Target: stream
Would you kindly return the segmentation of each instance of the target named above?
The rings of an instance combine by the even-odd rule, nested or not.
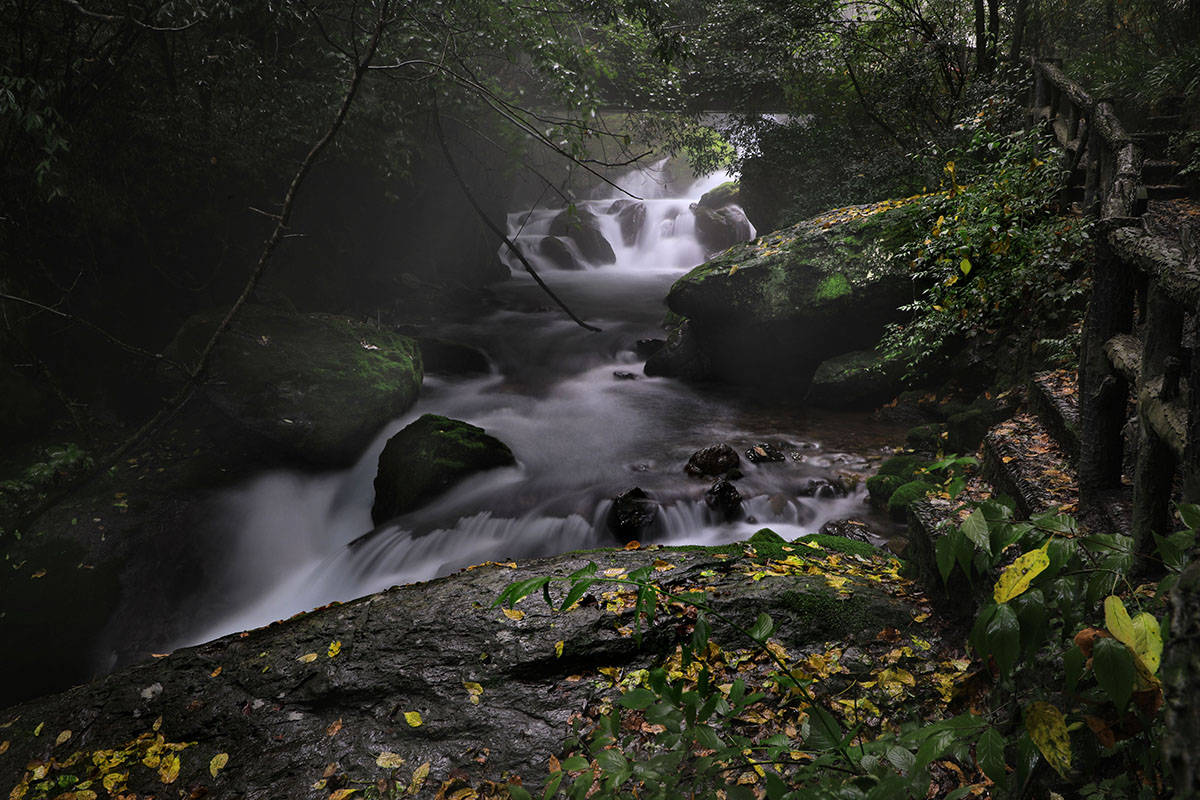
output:
[[[180,646],[263,625],[333,601],[344,601],[398,584],[430,579],[475,563],[529,558],[617,544],[604,522],[614,496],[637,485],[661,504],[659,532],[642,544],[711,545],[743,540],[765,526],[790,539],[818,531],[827,521],[869,514],[861,481],[842,497],[811,497],[811,482],[868,473],[899,431],[862,414],[808,411],[797,399],[767,399],[736,390],[689,386],[672,379],[644,377],[637,340],[662,336],[663,300],[672,282],[705,258],[688,205],[728,177],[721,175],[699,180],[681,197],[666,197],[653,171],[634,174],[621,184],[644,199],[646,212],[632,244],[623,239],[612,197],[577,203],[595,214],[617,260],[601,267],[588,264],[573,243],[569,244],[582,269],[563,269],[535,253],[559,209],[509,214],[509,232],[561,299],[603,332],[584,331],[558,310],[513,259],[502,254],[514,277],[497,288],[501,308],[470,323],[447,323],[435,335],[479,348],[491,360],[491,374],[463,379],[427,374],[416,407],[383,430],[350,470],[319,475],[280,471],[264,474],[224,494],[217,503],[216,523],[235,533],[235,550]],[[471,477],[423,507],[375,529],[370,518],[376,462],[388,438],[423,413],[435,413],[477,424],[510,446],[519,464]],[[737,487],[744,499],[744,518],[730,523],[707,507],[702,497],[712,481],[687,477],[682,468],[695,449],[725,441],[744,455]],[[752,464],[743,453],[763,441],[785,452],[783,462]],[[888,533],[887,522],[876,520],[879,532]]]

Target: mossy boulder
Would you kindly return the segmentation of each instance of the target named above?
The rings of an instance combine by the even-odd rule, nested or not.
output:
[[[709,254],[719,252],[739,243],[751,240],[753,228],[742,210],[735,206],[714,209],[695,204],[691,204],[690,209],[694,217],[697,239]]]
[[[602,232],[599,220],[590,210],[578,208],[573,211],[565,209],[552,220],[549,230],[551,237],[566,237],[574,241],[583,257],[591,264],[599,266],[613,264],[616,260],[614,250]]]
[[[515,464],[515,458],[507,445],[474,425],[433,414],[425,414],[389,439],[379,459],[379,467],[374,483],[376,494],[371,517],[377,525],[419,507],[465,478],[482,471]]]
[[[897,488],[908,482],[911,478],[894,475],[877,474],[866,479],[866,486],[870,502],[874,506],[878,508],[886,508],[889,500]]]
[[[877,475],[887,475],[898,476],[910,479],[917,474],[930,462],[923,456],[915,454],[900,454],[887,459],[882,463],[877,471]]]
[[[877,206],[864,206],[809,220],[732,247],[683,276],[672,287],[666,300],[670,310],[691,320],[685,336],[696,340],[696,350],[705,354],[709,362],[707,377],[744,385],[806,388],[820,362],[841,354],[874,346],[888,323],[903,318],[899,308],[913,297],[913,287],[904,267],[887,259],[893,245],[910,237],[912,215],[902,206],[874,212]]]
[[[938,490],[937,486],[926,481],[914,480],[899,486],[892,494],[887,504],[888,511],[892,518],[898,521],[902,521],[906,519],[909,506],[914,502]]]
[[[740,205],[740,183],[736,181],[727,181],[703,194],[697,204],[702,207],[716,210],[733,205]]]
[[[294,459],[320,466],[342,466],[353,462],[383,426],[405,412],[416,400],[424,373],[417,343],[408,337],[333,315],[297,313],[247,304],[217,345],[203,389],[204,395],[240,428]],[[167,352],[181,363],[192,364],[226,312],[219,310],[189,318]]]
[[[899,359],[889,358],[874,350],[863,350],[846,353],[821,362],[814,373],[807,400],[809,404],[820,407],[864,409],[873,407],[893,397],[902,385],[903,365]]]
[[[906,434],[906,446],[914,450],[931,453],[935,453],[945,445],[948,435],[948,429],[946,423],[930,423],[911,428]]]

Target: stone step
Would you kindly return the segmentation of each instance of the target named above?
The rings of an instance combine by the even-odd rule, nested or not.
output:
[[[1149,201],[1160,200],[1187,199],[1191,194],[1191,190],[1189,186],[1182,184],[1152,184],[1142,187],[1145,191],[1145,200]]]
[[[1178,161],[1166,159],[1148,159],[1143,163],[1142,179],[1145,183],[1154,185],[1163,184],[1177,184],[1178,173],[1181,166]]]
[[[1131,134],[1132,140],[1140,145],[1144,156],[1148,159],[1165,159],[1170,149],[1171,139],[1175,132],[1168,131],[1148,131]]]
[[[1146,125],[1148,129],[1155,131],[1169,131],[1173,132],[1187,130],[1187,121],[1183,114],[1179,113],[1173,113],[1171,114],[1161,114],[1148,116],[1146,119]]]
[[[1019,514],[1026,517],[1052,510],[1074,513],[1078,504],[1076,474],[1068,456],[1038,419],[1029,412],[1017,415],[993,428],[983,440],[983,476],[995,489],[998,494],[1005,494],[1013,499]]]
[[[1077,460],[1080,446],[1080,424],[1076,375],[1074,370],[1054,370],[1035,374],[1031,379],[1027,396],[1030,408],[1073,464]]]

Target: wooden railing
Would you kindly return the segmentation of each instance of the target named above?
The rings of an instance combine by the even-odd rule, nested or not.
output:
[[[1084,212],[1098,219],[1092,289],[1083,330],[1079,372],[1081,444],[1077,455],[1081,500],[1086,507],[1103,507],[1122,494],[1125,428],[1132,399],[1136,407],[1137,431],[1136,462],[1132,477],[1132,525],[1135,553],[1142,558],[1153,551],[1152,532],[1164,535],[1173,530],[1171,504],[1179,477],[1184,501],[1200,501],[1200,390],[1200,357],[1193,357],[1185,376],[1184,319],[1200,309],[1200,276],[1185,270],[1181,253],[1171,240],[1147,234],[1142,225],[1146,194],[1142,176],[1144,154],[1136,136],[1126,132],[1108,100],[1094,100],[1052,61],[1033,61],[1032,114],[1049,126],[1064,149],[1068,179],[1064,197],[1078,199]]]

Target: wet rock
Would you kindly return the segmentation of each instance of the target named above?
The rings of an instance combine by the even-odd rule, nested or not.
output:
[[[728,181],[707,192],[698,200],[698,205],[702,207],[716,210],[732,205],[740,205],[740,183],[736,181]]]
[[[782,462],[786,460],[785,454],[776,447],[768,443],[762,442],[754,445],[745,451],[746,458],[753,463],[757,464],[762,463]]]
[[[511,451],[504,443],[489,435],[482,429],[467,423],[427,413],[389,439],[379,459],[379,467],[374,483],[376,494],[371,517],[376,525],[418,507],[468,476],[490,469],[515,464],[515,459]]]
[[[835,536],[865,543],[872,543],[871,530],[867,524],[858,520],[849,519],[826,522],[821,528],[819,534]]]
[[[631,372],[627,371],[618,370],[613,372],[613,376],[618,380],[622,380],[629,381],[636,380],[638,376]]]
[[[685,472],[690,475],[714,477],[726,474],[730,470],[736,468],[740,465],[740,459],[736,451],[724,442],[703,448],[693,453],[685,467]]]
[[[920,480],[914,480],[900,486],[892,493],[887,505],[888,512],[895,521],[905,521],[909,507],[912,503],[938,491],[939,487],[931,483]]]
[[[697,338],[692,335],[690,321],[684,320],[671,331],[665,344],[647,358],[644,371],[647,376],[666,376],[694,382],[704,381],[711,377],[712,371],[708,354]]]
[[[376,762],[383,750],[404,761],[403,779],[428,762],[423,798],[455,776],[472,784],[521,774],[528,788],[540,794],[549,758],[559,754],[572,716],[583,712],[596,693],[591,681],[567,681],[565,677],[609,666],[631,671],[672,652],[688,633],[678,616],[663,613],[643,622],[642,647],[613,631],[614,625],[634,625],[632,608],[614,615],[598,604],[582,604],[569,612],[550,611],[537,595],[520,604],[523,619],[509,619],[491,604],[510,583],[546,575],[564,577],[594,562],[599,568],[629,571],[651,564],[656,556],[639,550],[564,555],[511,566],[486,565],[422,584],[407,585],[298,616],[275,625],[187,648],[56,695],[41,697],[7,711],[4,720],[20,717],[21,723],[5,731],[7,788],[23,779],[20,764],[47,763],[49,781],[79,772],[47,760],[57,731],[75,731],[69,750],[117,750],[137,741],[185,743],[176,784],[195,797],[327,798],[332,790],[311,788],[333,761],[339,780],[372,781],[389,773]],[[866,647],[883,627],[909,628],[916,607],[866,581],[844,600],[833,595],[820,574],[751,581],[744,575],[756,564],[739,555],[721,561],[704,551],[679,551],[669,556],[676,569],[654,575],[666,592],[684,592],[708,569],[715,642],[737,642],[732,624],[748,630],[761,612],[781,622],[774,638],[791,653],[828,641]],[[164,797],[161,774],[130,759],[126,794]],[[411,710],[422,714],[421,728],[410,728],[403,715]],[[229,756],[215,779],[209,766],[220,752]],[[465,683],[481,685],[478,705],[470,703]],[[332,642],[342,643],[335,657],[328,654]]]
[[[566,237],[572,239],[578,247],[580,252],[589,263],[596,265],[607,265],[615,263],[616,257],[612,247],[602,233],[599,220],[591,211],[578,207],[573,215],[570,210],[564,210],[552,220],[549,230],[551,236]]]
[[[417,397],[423,374],[418,344],[408,337],[332,315],[293,313],[249,304],[242,309],[229,332],[218,342],[203,391],[208,400],[245,432],[301,461],[322,466],[342,466],[353,462],[382,427],[408,409]],[[192,363],[225,313],[216,311],[189,318],[166,352],[178,362]]]
[[[624,198],[614,201],[607,213],[616,215],[621,231],[623,244],[628,247],[636,244],[644,227],[647,214],[645,203]]]
[[[639,358],[646,359],[650,357],[659,351],[666,345],[666,341],[662,339],[651,338],[638,339],[635,345],[635,352]]]
[[[714,511],[722,515],[725,521],[733,521],[742,515],[742,498],[740,493],[732,483],[723,478],[718,478],[705,493],[705,501],[707,506]]]
[[[433,338],[419,338],[419,344],[425,373],[455,376],[483,375],[491,373],[491,366],[485,354],[473,347],[448,340]]]
[[[901,387],[904,368],[901,359],[888,358],[873,350],[846,353],[824,361],[816,368],[807,398],[809,404],[817,407],[841,409],[869,409],[892,398]]]
[[[734,246],[705,262],[675,282],[666,300],[670,310],[691,320],[690,334],[708,361],[707,378],[738,384],[799,391],[806,389],[818,365],[833,356],[875,346],[888,323],[904,318],[900,307],[912,300],[913,284],[903,268],[887,261],[887,242],[904,224],[895,211],[886,211],[843,221],[815,218]]]
[[[731,206],[716,210],[695,204],[691,204],[690,209],[695,219],[696,233],[697,239],[707,252],[714,253],[725,250],[740,242],[748,241],[752,235],[752,227],[740,208]]]
[[[911,428],[906,434],[906,446],[914,450],[931,453],[938,453],[948,436],[948,426],[944,423],[931,423]]]
[[[841,478],[837,479],[816,478],[808,481],[806,485],[799,490],[798,495],[804,497],[814,497],[820,499],[834,499],[848,496],[848,490]]]
[[[637,540],[641,540],[653,530],[658,517],[659,505],[653,500],[639,487],[634,487],[615,497],[606,518],[606,525],[622,544]]]
[[[561,269],[574,271],[584,269],[563,239],[554,235],[543,237],[537,245],[539,254]]]

